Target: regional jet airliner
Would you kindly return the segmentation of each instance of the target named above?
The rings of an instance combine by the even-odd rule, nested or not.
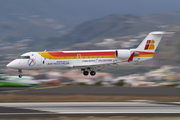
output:
[[[103,50],[73,51],[54,51],[34,52],[30,52],[23,54],[19,57],[11,62],[7,65],[8,68],[17,69],[19,73],[19,77],[22,77],[22,70],[26,70],[45,69],[61,69],[66,68],[73,69],[77,69],[81,70],[84,75],[86,76],[90,74],[92,76],[96,75],[96,71],[103,69],[106,67],[110,66],[127,65],[132,63],[136,63],[147,60],[151,59],[155,55],[155,51],[161,39],[164,34],[171,34],[171,32],[164,32],[159,31],[155,32],[152,32],[148,34],[146,38],[142,41],[138,47],[134,49],[121,49],[107,50]]]

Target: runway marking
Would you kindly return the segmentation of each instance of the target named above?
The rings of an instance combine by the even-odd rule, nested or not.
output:
[[[173,112],[57,112],[55,113],[64,114],[121,114],[125,113],[134,114],[134,113],[139,114],[147,114],[145,113],[153,114],[151,113],[156,114],[154,113],[159,114],[164,114],[162,113],[166,114],[170,113],[168,114],[176,113],[180,113],[180,112],[176,112],[172,111]]]
[[[56,102],[57,103],[49,102],[51,103],[46,102],[46,103],[37,102],[35,103],[0,103],[0,106],[7,107],[13,112],[9,113],[0,113],[0,116],[11,115],[36,115],[76,115],[102,115],[121,114],[125,114],[134,115],[132,114],[141,115],[149,115],[153,114],[172,115],[176,115],[174,114],[180,115],[180,110],[178,105],[176,106],[166,106],[166,105],[159,107],[159,105],[155,104],[155,107],[154,104],[145,103],[135,102],[110,102],[90,102],[88,105],[88,102],[69,102],[71,103],[65,102]],[[19,113],[13,109],[11,110],[11,107],[19,109],[23,110],[22,111],[22,113]],[[105,109],[103,107],[107,105],[112,105]],[[32,113],[28,111],[25,113],[26,110],[33,110]],[[180,102],[169,102],[172,103],[176,103],[178,104]],[[130,105],[131,108],[123,105]],[[138,108],[133,105],[140,105]],[[114,108],[120,105],[118,109],[116,108]],[[81,107],[85,105],[87,105],[85,107]],[[91,108],[87,106],[93,106]],[[98,105],[101,105],[99,108]],[[150,106],[153,105],[154,107]]]

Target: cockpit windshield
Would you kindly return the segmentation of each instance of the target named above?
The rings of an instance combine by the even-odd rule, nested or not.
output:
[[[19,56],[18,59],[30,59],[30,56]]]

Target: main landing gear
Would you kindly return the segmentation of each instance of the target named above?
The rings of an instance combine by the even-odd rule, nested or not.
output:
[[[19,74],[18,77],[21,78],[22,78],[22,70],[20,69],[18,70]]]
[[[83,71],[84,76],[85,76],[89,75],[89,71],[85,71],[87,70]]]
[[[82,69],[83,73],[84,77],[85,76],[89,75],[89,71],[90,71],[90,75],[93,76],[97,75],[95,74],[97,73],[93,70],[89,69]]]

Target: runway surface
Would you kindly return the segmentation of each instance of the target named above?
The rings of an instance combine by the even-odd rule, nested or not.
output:
[[[0,90],[0,94],[6,94],[10,93],[26,95],[116,95],[135,96],[180,96],[180,88],[142,88],[124,87],[95,87],[91,86],[81,87],[71,87],[53,86],[49,86],[51,87],[46,87],[28,88],[19,88],[5,87],[1,87]]]
[[[51,118],[63,116],[114,116],[180,116],[180,102],[166,103],[145,102],[53,102],[55,103],[49,102],[51,103],[0,103],[0,118]]]

